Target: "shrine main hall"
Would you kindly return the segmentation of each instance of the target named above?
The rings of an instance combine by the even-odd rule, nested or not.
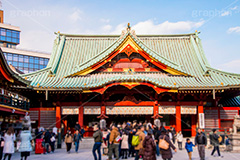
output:
[[[30,85],[21,88],[15,87],[16,91],[20,92],[31,100],[31,105],[30,110],[31,120],[36,122],[36,126],[48,128],[56,127],[65,130],[74,128],[75,122],[78,121],[80,125],[84,127],[86,131],[86,136],[92,136],[92,125],[101,119],[105,119],[108,125],[112,122],[121,123],[128,120],[149,121],[153,122],[156,119],[160,119],[162,125],[167,127],[172,126],[176,128],[176,131],[182,131],[185,136],[194,136],[196,133],[196,128],[213,128],[228,129],[232,127],[234,116],[239,115],[240,101],[238,97],[240,94],[240,74],[235,74],[222,71],[212,68],[206,58],[198,32],[187,34],[163,35],[136,35],[135,31],[129,26],[119,35],[77,35],[65,34],[58,32],[56,35],[50,60],[46,68],[32,73],[21,75],[26,81],[30,81]]]

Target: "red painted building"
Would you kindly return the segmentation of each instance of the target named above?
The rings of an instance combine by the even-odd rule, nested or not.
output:
[[[38,125],[48,128],[55,126],[59,128],[73,128],[76,121],[88,131],[86,135],[91,136],[92,129],[91,127],[94,122],[99,122],[99,118],[103,117],[107,117],[107,123],[131,120],[143,121],[147,120],[151,121],[162,116],[161,121],[163,126],[174,126],[177,131],[183,131],[184,135],[189,136],[196,134],[196,127],[209,128],[214,127],[218,128],[231,127],[234,115],[239,113],[240,100],[236,98],[240,92],[240,75],[224,72],[212,68],[206,59],[198,33],[175,35],[137,35],[129,26],[121,35],[73,35],[58,33],[54,42],[53,51],[48,65],[45,69],[32,73],[21,76],[32,83],[28,86],[35,91],[25,91],[23,92],[31,98],[31,118],[38,121]]]

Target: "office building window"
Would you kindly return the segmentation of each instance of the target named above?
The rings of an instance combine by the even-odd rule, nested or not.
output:
[[[42,58],[31,56],[21,55],[8,53],[4,53],[5,58],[6,57],[8,64],[11,64],[16,68],[25,73],[29,73],[37,70],[46,68],[47,64],[49,60],[48,58]]]
[[[20,32],[18,31],[8,29],[2,28],[0,28],[0,40],[3,41],[14,43],[19,44]]]

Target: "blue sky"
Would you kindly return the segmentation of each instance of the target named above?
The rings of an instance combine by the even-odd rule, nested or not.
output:
[[[193,0],[180,1],[176,0],[163,1],[159,0],[91,0],[70,0],[66,1],[60,0],[56,1],[52,0],[41,0],[37,1],[27,0],[2,0],[2,8],[5,13],[5,23],[9,23],[20,27],[22,31],[21,34],[21,43],[19,47],[27,49],[51,52],[54,38],[55,38],[54,32],[61,31],[59,32],[78,34],[119,34],[129,21],[137,34],[165,34],[190,33],[196,30],[201,31],[200,37],[202,41],[205,53],[212,67],[230,72],[240,73],[240,0],[203,0],[199,1]]]

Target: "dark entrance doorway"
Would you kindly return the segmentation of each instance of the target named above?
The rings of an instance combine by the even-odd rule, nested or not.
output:
[[[180,115],[182,116],[181,119],[182,133],[184,137],[191,137],[192,133],[191,127],[192,129],[191,123],[192,125],[192,119],[191,115]]]
[[[66,121],[66,126],[63,127],[67,127],[63,130],[67,131],[65,130],[71,130],[73,133],[75,125],[78,120],[78,115],[65,115],[63,119],[63,121]]]

